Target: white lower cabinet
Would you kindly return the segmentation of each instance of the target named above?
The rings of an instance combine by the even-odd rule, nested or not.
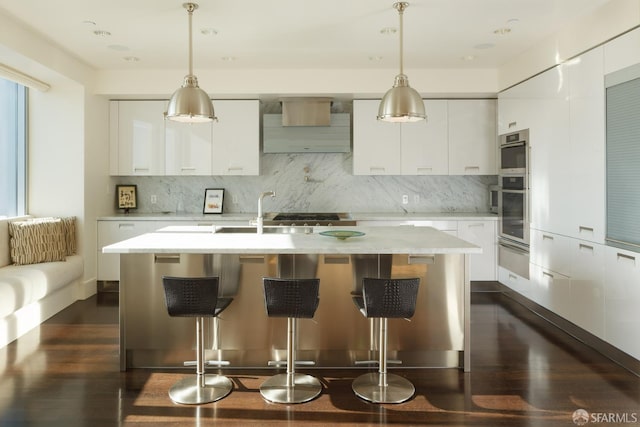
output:
[[[470,255],[469,260],[470,280],[496,280],[497,276],[497,243],[496,239],[497,227],[496,221],[458,221],[458,230],[457,234],[459,238],[482,247],[484,253]]]
[[[477,281],[496,280],[497,274],[497,242],[496,231],[497,225],[496,221],[490,220],[378,220],[365,220],[357,222],[359,226],[400,226],[404,225],[417,226],[432,227],[482,247],[483,254],[472,254],[469,258],[469,276],[471,281]]]
[[[604,258],[605,246],[571,238],[571,300],[571,311],[569,319],[578,326],[599,337],[604,339],[604,312],[605,308],[604,289]]]
[[[627,251],[612,247],[605,247],[605,274],[607,279],[604,284],[604,295],[605,313],[604,317],[605,327],[605,340],[637,359],[640,359],[640,316],[639,312],[640,302],[640,253]]]
[[[532,292],[530,280],[510,271],[503,267],[498,267],[498,281],[504,285],[517,292],[531,299]]]
[[[567,319],[570,317],[571,301],[571,277],[531,263],[530,271],[531,279],[531,288],[529,298],[538,304]]]

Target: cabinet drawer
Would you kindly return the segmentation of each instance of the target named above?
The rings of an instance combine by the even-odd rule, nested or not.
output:
[[[531,263],[552,271],[568,276],[571,274],[571,259],[570,252],[572,239],[559,235],[538,230],[531,230]]]

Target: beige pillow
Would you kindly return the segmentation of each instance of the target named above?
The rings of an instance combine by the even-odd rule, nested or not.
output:
[[[66,247],[66,255],[68,256],[76,254],[77,250],[76,237],[76,217],[66,217],[61,219],[65,229]]]
[[[16,265],[22,265],[55,261],[65,261],[67,253],[67,244],[65,226],[62,220],[58,218],[37,218],[29,220],[10,222],[9,225],[11,260]]]

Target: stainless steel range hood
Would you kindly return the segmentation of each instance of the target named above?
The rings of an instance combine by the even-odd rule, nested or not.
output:
[[[350,152],[350,115],[346,113],[331,113],[332,98],[310,98],[281,98],[282,114],[263,114],[263,152],[268,153],[293,153],[300,152],[309,153]]]
[[[331,122],[331,98],[281,98],[282,108],[282,125],[286,127],[291,126],[330,126]]]

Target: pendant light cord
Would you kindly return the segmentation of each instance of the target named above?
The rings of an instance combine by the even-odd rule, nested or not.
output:
[[[188,72],[191,77],[193,74],[193,60],[192,37],[192,17],[195,6],[192,3],[188,4],[187,9],[189,17],[189,26],[188,24],[189,30],[189,57]]]
[[[400,56],[399,55],[400,61],[400,75],[404,75],[403,68],[403,13],[405,6],[401,1],[398,5],[397,9],[399,13],[400,32],[399,36]]]

